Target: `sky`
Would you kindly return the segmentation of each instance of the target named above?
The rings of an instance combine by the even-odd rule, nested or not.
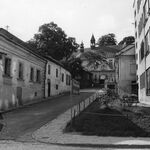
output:
[[[49,23],[53,21],[55,23],[64,30],[68,37],[75,37],[77,42],[80,44],[83,41],[85,47],[90,47],[90,40],[93,33],[96,39],[96,41],[103,35],[110,33],[114,33],[116,36],[118,42],[122,40],[126,36],[134,35],[134,28],[133,21],[134,23],[133,14],[133,0],[0,0],[0,27],[6,29],[6,26],[9,26],[8,31],[15,35],[24,41],[27,41],[33,38],[34,34],[38,32],[38,27],[45,23]]]

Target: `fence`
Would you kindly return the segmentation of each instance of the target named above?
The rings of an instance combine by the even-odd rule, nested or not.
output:
[[[82,101],[76,105],[71,108],[71,120],[78,115],[86,108],[94,101],[96,100],[96,99],[99,95],[99,93],[97,92],[91,96],[83,101]]]

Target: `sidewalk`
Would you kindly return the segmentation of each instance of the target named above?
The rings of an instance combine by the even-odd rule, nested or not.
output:
[[[55,119],[49,123],[42,127],[32,134],[33,139],[34,139],[39,142],[46,143],[61,145],[70,146],[88,147],[92,147],[99,148],[99,147],[106,148],[149,148],[150,150],[150,138],[141,138],[123,137],[107,137],[89,136],[85,136],[75,133],[63,133],[63,130],[68,122],[70,121],[70,117],[71,109],[70,109],[63,114],[59,116]]]

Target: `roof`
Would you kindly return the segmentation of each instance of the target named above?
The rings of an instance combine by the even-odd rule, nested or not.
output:
[[[6,30],[2,28],[0,28],[0,36],[2,36],[11,42],[18,45],[19,46],[23,48],[31,53],[36,56],[40,58],[45,61],[49,60],[62,67],[68,71],[64,66],[63,64],[62,64],[58,61],[49,56],[42,56],[34,52],[36,50],[34,49],[33,48],[28,46],[29,45],[25,43],[25,42],[18,38],[17,37]]]
[[[42,60],[46,60],[44,58],[33,51],[33,48],[29,47],[25,42],[18,38],[17,37],[6,30],[2,28],[0,28],[0,36],[4,37],[4,38],[13,43],[23,48],[27,51],[28,51],[34,55],[42,59]]]
[[[43,56],[43,57],[52,62],[60,66],[69,72],[71,72],[67,69],[66,69],[64,65],[50,56]]]
[[[116,53],[120,51],[121,47],[122,46],[115,45],[111,45],[113,46],[105,46],[95,47],[95,49],[94,50],[90,48],[84,48],[84,52],[83,52],[80,52],[80,48],[77,52],[73,53],[74,58],[75,57],[81,57],[83,53],[86,52],[90,51],[94,51],[99,52],[105,55],[106,58],[110,58],[115,57]]]
[[[126,46],[121,49],[116,55],[117,56],[118,56],[132,49],[133,48],[135,48],[135,45],[134,44],[130,44]]]

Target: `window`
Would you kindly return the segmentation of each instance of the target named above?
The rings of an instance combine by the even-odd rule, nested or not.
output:
[[[62,72],[62,82],[64,82],[64,74]]]
[[[36,79],[37,82],[40,82],[41,80],[41,71],[39,70],[37,70]]]
[[[137,3],[137,8],[139,14],[139,11],[141,3],[142,0],[138,0]]]
[[[113,68],[113,61],[111,60],[109,60],[109,66],[112,70]]]
[[[144,57],[144,42],[141,43],[140,56],[140,61],[142,61]]]
[[[58,69],[56,69],[56,77],[58,77]]]
[[[146,84],[147,82],[146,93],[149,97],[150,95],[150,68],[148,68],[146,72]]]
[[[69,77],[68,81],[68,85],[70,85],[71,81],[71,76],[67,76]]]
[[[18,79],[23,79],[23,63],[19,62],[18,75]]]
[[[51,66],[49,64],[48,66],[48,74],[50,74],[51,70]]]
[[[56,83],[56,90],[58,90],[58,85]]]
[[[71,79],[72,78],[68,75],[66,75],[66,85],[70,85]]]
[[[145,86],[145,73],[143,73],[140,77],[140,89],[143,89]]]
[[[150,50],[150,42],[149,44],[150,37],[149,30],[145,37],[145,54],[148,55]]]
[[[11,59],[9,58],[5,58],[5,62],[4,73],[5,76],[9,76],[10,78],[11,74]]]
[[[146,0],[146,1],[144,5],[144,23],[145,25],[148,19],[149,7],[148,0]]]
[[[143,13],[142,15],[139,22],[138,27],[138,35],[140,38],[141,32],[142,34],[143,24]]]
[[[34,69],[35,68],[31,67],[30,72],[30,81],[34,81]]]

